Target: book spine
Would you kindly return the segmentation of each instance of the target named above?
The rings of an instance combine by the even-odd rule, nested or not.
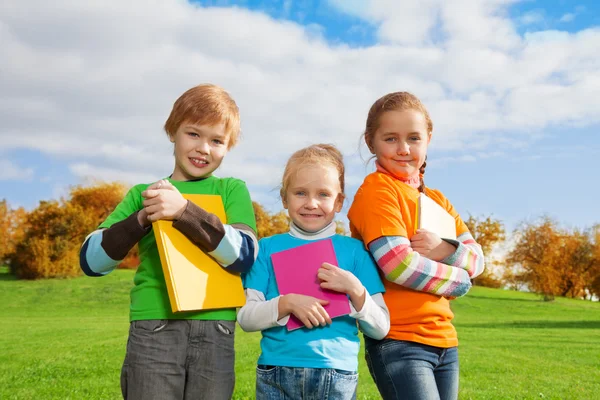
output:
[[[160,221],[155,223],[156,224],[153,229],[155,236],[164,277],[166,286],[168,291],[168,296],[170,301],[172,312],[177,312],[182,310],[179,303],[177,294],[175,290],[172,273],[171,269],[168,267],[169,263],[167,259],[168,255],[164,244],[163,233],[158,224],[165,223],[165,222]]]

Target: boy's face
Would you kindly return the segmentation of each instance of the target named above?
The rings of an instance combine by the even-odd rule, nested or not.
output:
[[[225,130],[225,126],[221,123],[214,125],[197,125],[184,122],[170,139],[174,144],[175,166],[172,176],[172,180],[183,181],[193,180],[210,176],[220,165],[224,157],[228,150],[228,142],[229,138]]]

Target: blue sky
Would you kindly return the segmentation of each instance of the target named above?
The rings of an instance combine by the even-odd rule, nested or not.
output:
[[[409,90],[420,96],[431,111],[435,127],[425,182],[443,191],[463,215],[494,215],[512,229],[519,221],[549,214],[568,226],[586,227],[600,222],[598,173],[600,169],[600,104],[600,56],[596,55],[600,36],[600,4],[590,1],[550,1],[476,2],[475,12],[456,3],[432,0],[424,10],[416,2],[368,1],[213,1],[194,1],[195,6],[166,1],[159,9],[149,9],[143,1],[108,2],[97,10],[68,3],[51,6],[39,1],[39,13],[33,16],[16,0],[0,14],[0,23],[7,27],[0,35],[4,43],[0,71],[0,159],[0,198],[6,198],[11,206],[35,207],[38,202],[66,195],[69,186],[95,180],[121,180],[131,184],[156,180],[172,172],[171,148],[160,128],[174,99],[188,87],[209,80],[229,89],[240,105],[244,135],[242,142],[227,158],[220,175],[238,175],[247,181],[254,198],[274,211],[280,210],[276,187],[285,159],[294,149],[320,140],[337,144],[344,152],[348,165],[349,199],[371,167],[360,158],[358,146],[368,107],[379,96],[394,90]],[[38,25],[37,35],[22,27]]]

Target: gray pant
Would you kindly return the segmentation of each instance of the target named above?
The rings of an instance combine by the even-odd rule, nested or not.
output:
[[[231,399],[233,392],[235,379],[234,370],[234,341],[235,321],[167,320],[131,321],[126,354],[121,374],[121,387],[124,400],[183,400],[202,399],[219,400]]]

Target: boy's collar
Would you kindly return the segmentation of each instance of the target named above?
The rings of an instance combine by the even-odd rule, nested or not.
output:
[[[322,229],[316,232],[310,232],[306,231],[299,227],[292,221],[290,224],[290,230],[289,234],[294,237],[301,239],[308,240],[315,240],[327,238],[336,235],[336,225],[334,221]]]
[[[167,178],[173,182],[193,182],[202,181],[207,179],[213,177],[213,175],[205,176],[207,177],[202,177],[194,179],[183,181],[176,181],[172,179],[172,174]]]

